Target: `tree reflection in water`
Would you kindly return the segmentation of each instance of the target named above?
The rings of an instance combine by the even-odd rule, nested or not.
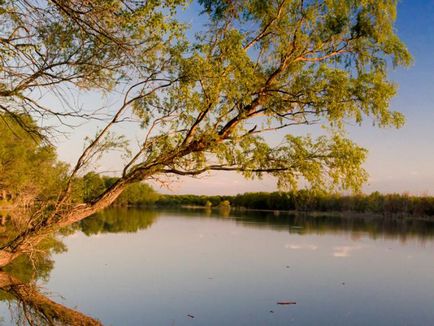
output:
[[[52,300],[45,295],[41,293],[37,286],[33,283],[24,283],[17,278],[5,272],[0,272],[0,296],[2,300],[8,300],[11,304],[12,314],[14,321],[17,325],[23,325],[27,324],[32,325],[102,325],[99,321],[58,303]]]
[[[47,281],[54,264],[51,258],[52,253],[61,253],[67,249],[62,242],[53,236],[40,243],[33,251],[19,257],[0,271],[0,301],[8,301],[11,312],[11,320],[18,325],[102,325],[99,321],[80,312],[65,306],[54,301],[42,292],[37,285],[38,281]],[[75,232],[79,230],[88,235],[103,233],[134,232],[148,228],[155,220],[158,214],[154,211],[112,209],[100,213],[73,226],[61,232],[65,235]],[[3,239],[8,236],[7,231],[13,232],[11,228],[2,232]]]
[[[189,208],[165,210],[153,210],[118,208],[109,209],[80,222],[75,227],[88,236],[105,233],[132,233],[148,228],[161,216],[178,216],[182,218],[190,217],[218,219],[222,218],[247,227],[281,230],[287,230],[291,233],[306,234],[339,234],[348,233],[356,236],[364,233],[372,239],[381,238],[396,240],[404,242],[408,239],[416,239],[421,242],[434,239],[434,221],[412,218],[398,217],[382,218],[377,216],[342,214],[338,215],[322,214],[313,215],[302,213],[295,214],[281,211],[251,211],[235,209],[228,207],[218,207],[213,209],[207,208]]]
[[[419,219],[411,217],[381,217],[373,215],[341,214],[332,215],[325,213],[318,214],[304,213],[296,213],[280,211],[259,211],[231,209],[229,216],[221,213],[220,209],[207,210],[198,208],[190,208],[187,209],[169,211],[171,215],[187,216],[205,218],[225,218],[245,227],[268,229],[285,231],[286,229],[289,233],[306,234],[350,234],[356,237],[362,234],[367,236],[372,239],[382,238],[385,239],[398,240],[405,243],[407,239],[415,239],[420,242],[430,241],[434,239],[434,220],[430,219]]]
[[[270,229],[278,230],[301,234],[326,234],[349,233],[353,235],[365,234],[372,238],[383,238],[396,239],[404,242],[409,238],[415,238],[422,242],[434,239],[434,222],[411,219],[390,219],[369,217],[329,216],[325,215],[309,216],[301,214],[293,215],[280,212],[263,212],[241,211],[233,209],[189,209],[167,210],[153,210],[114,208],[102,212],[82,221],[62,232],[63,236],[80,231],[88,236],[105,233],[131,233],[148,228],[161,216],[167,216],[184,218],[221,219],[247,227]],[[51,258],[52,253],[60,253],[66,251],[65,245],[55,237],[51,237],[38,245],[33,252],[18,258],[11,264],[0,270],[0,301],[7,301],[11,307],[13,322],[23,325],[101,325],[98,320],[63,305],[54,301],[42,292],[37,285],[39,281],[47,281],[54,264]],[[2,232],[0,238],[6,236],[8,232]]]
[[[154,210],[129,209],[125,208],[113,208],[101,212],[79,222],[77,226],[82,232],[88,236],[103,233],[118,233],[122,232],[127,233],[133,233],[141,230],[146,229],[152,225],[160,214],[158,211]]]
[[[50,254],[64,252],[66,248],[63,243],[53,237],[51,237],[40,244],[33,252],[28,255],[23,255],[18,258],[11,264],[0,270],[0,300],[8,302],[11,312],[11,321],[18,325],[102,325],[99,321],[56,302],[51,299],[41,291],[37,285],[38,281],[47,281],[54,264]]]

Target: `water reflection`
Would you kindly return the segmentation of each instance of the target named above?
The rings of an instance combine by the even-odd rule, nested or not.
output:
[[[130,318],[139,317],[129,324],[141,324],[140,312],[146,311],[148,324],[159,325],[166,312],[163,307],[169,307],[173,317],[179,312],[185,317],[192,312],[190,306],[194,306],[210,319],[200,324],[207,324],[215,312],[212,297],[217,297],[227,304],[221,307],[226,319],[216,319],[215,325],[236,324],[247,316],[239,311],[252,311],[250,322],[255,322],[262,317],[265,325],[270,321],[258,312],[263,305],[275,303],[275,299],[292,299],[296,297],[320,312],[325,302],[319,302],[316,296],[330,300],[327,293],[336,293],[331,284],[340,284],[349,277],[340,270],[347,271],[349,275],[358,275],[359,279],[353,278],[355,292],[362,298],[371,294],[368,284],[378,276],[369,272],[366,262],[376,259],[379,266],[388,249],[381,240],[398,240],[402,243],[413,241],[425,243],[434,240],[434,222],[402,219],[378,219],[367,216],[355,218],[323,215],[319,216],[294,215],[272,212],[255,212],[224,209],[143,210],[137,209],[110,209],[82,221],[64,233],[64,240],[76,254],[58,255],[54,261],[62,266],[58,268],[60,279],[69,280],[74,273],[80,281],[89,278],[89,284],[100,286],[91,290],[82,285],[67,286],[68,281],[62,281],[67,290],[74,286],[74,292],[82,297],[74,301],[90,300],[89,292],[95,297],[85,311],[93,311],[90,307],[107,304],[107,310],[101,307],[91,314],[113,324],[122,324],[126,321],[114,315],[116,309],[128,312]],[[13,305],[14,323],[42,325],[97,325],[100,321],[56,302],[40,291],[38,284],[51,282],[50,276],[54,267],[53,254],[65,252],[67,247],[56,238],[47,239],[31,258],[22,256],[0,273],[0,300]],[[417,272],[402,263],[404,257],[422,253],[406,245],[409,249],[393,248],[393,262],[382,268],[390,268],[386,278],[378,281],[372,288],[377,289],[386,284],[385,292],[396,285],[401,286],[409,277],[394,270]],[[427,295],[423,277],[430,278],[421,272],[412,281],[419,290],[409,293],[411,283],[406,293],[414,302],[426,302]],[[336,307],[358,299],[343,292],[337,296]],[[104,291],[112,286],[120,294],[112,298]],[[426,263],[429,269],[429,255],[420,256],[417,264]],[[270,293],[265,302],[251,301],[257,297],[261,298],[266,293]],[[298,320],[312,321],[308,312]],[[366,316],[376,318],[368,306]],[[120,278],[107,279],[110,272]],[[283,315],[277,324],[287,323]],[[136,246],[131,250],[132,238]],[[188,319],[176,325],[187,324]],[[56,293],[60,287],[54,286]],[[320,268],[321,274],[315,273]]]
[[[19,257],[10,264],[0,271],[0,301],[7,302],[9,307],[10,315],[9,323],[19,325],[102,325],[99,321],[56,302],[43,293],[37,283],[43,281],[48,281],[50,273],[54,266],[54,262],[52,259],[52,254],[65,252],[67,247],[58,239],[52,237],[46,239],[29,255],[23,255]]]
[[[158,216],[160,212],[153,210],[127,209],[125,208],[114,208],[106,210],[91,217],[83,220],[76,226],[85,234],[89,236],[104,233],[118,233],[120,232],[133,233],[147,228],[153,224]]]
[[[344,216],[295,214],[267,211],[246,211],[223,208],[211,209],[200,209],[152,210],[116,208],[104,211],[80,222],[76,227],[87,235],[92,235],[106,233],[118,233],[122,232],[133,233],[150,227],[161,215],[170,214],[175,216],[232,220],[238,224],[246,227],[261,228],[281,231],[286,229],[289,233],[304,234],[351,234],[355,238],[362,234],[368,235],[373,239],[381,238],[394,240],[398,239],[403,242],[415,238],[421,241],[434,239],[434,221],[400,218],[381,218],[370,216]]]
[[[231,210],[229,216],[226,211],[223,215],[220,210],[184,209],[182,210],[170,211],[171,214],[182,216],[218,218],[227,217],[233,220],[239,225],[256,228],[262,228],[281,231],[285,230],[289,232],[302,235],[315,234],[319,235],[324,234],[351,234],[354,239],[362,235],[367,235],[373,239],[381,238],[384,239],[399,240],[404,243],[409,239],[416,239],[421,242],[434,239],[434,221],[409,218],[380,218],[373,216],[318,215],[298,214],[293,214],[275,211],[255,211]]]
[[[49,281],[50,273],[54,266],[52,254],[64,253],[67,249],[63,242],[59,240],[59,236],[43,240],[31,253],[19,257],[0,271],[0,301],[7,302],[10,312],[9,322],[18,325],[102,325],[99,321],[82,313],[54,301],[42,292],[38,283]],[[136,232],[149,227],[155,220],[158,214],[154,211],[149,211],[118,209],[109,209],[81,222],[61,232],[65,236],[71,235],[78,230],[89,236],[103,233]]]
[[[13,276],[5,272],[0,272],[0,300],[10,302],[11,314],[11,320],[20,326],[25,324],[32,325],[101,325],[100,322],[75,310],[71,309],[52,300],[42,293],[34,283],[25,283]]]

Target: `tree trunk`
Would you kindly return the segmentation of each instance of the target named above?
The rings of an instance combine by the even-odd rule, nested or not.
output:
[[[0,272],[0,289],[12,295],[16,300],[20,302],[27,315],[26,317],[29,318],[33,317],[37,323],[38,320],[46,320],[50,324],[75,325],[79,326],[92,325],[103,325],[99,321],[53,301],[39,292],[35,286],[22,283],[21,281],[4,272]]]
[[[46,237],[62,228],[66,227],[83,219],[111,205],[127,186],[130,181],[123,179],[121,179],[105,192],[96,200],[92,203],[86,204],[80,204],[70,209],[64,213],[60,213],[56,219],[52,220],[33,228],[26,230],[9,242],[1,247],[0,252],[0,268],[7,265],[22,254],[26,252],[30,252],[38,243]]]

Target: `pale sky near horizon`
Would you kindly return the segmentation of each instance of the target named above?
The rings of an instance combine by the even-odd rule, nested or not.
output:
[[[377,190],[383,192],[408,192],[414,194],[434,194],[434,0],[400,0],[398,7],[398,18],[396,24],[397,33],[406,44],[414,58],[414,64],[409,68],[401,68],[391,73],[391,79],[399,84],[398,94],[392,102],[391,108],[406,114],[406,125],[400,129],[379,129],[370,126],[368,122],[359,127],[348,127],[351,139],[369,150],[368,158],[364,166],[371,177],[363,189],[367,193]],[[171,184],[170,190],[156,188],[162,192],[181,194],[189,193],[200,194],[234,194],[252,191],[276,191],[275,181],[271,178],[264,178],[263,180],[247,181],[235,173],[213,173],[212,176],[204,176],[196,179],[190,178],[182,178]],[[69,140],[59,140],[59,158],[72,164],[82,148],[83,137],[90,128],[85,125],[73,131]],[[200,23],[202,18],[198,15],[199,9],[197,5],[193,5],[185,14],[192,25]],[[100,163],[100,170],[110,170],[114,167],[110,159]],[[97,96],[88,93],[87,97]],[[90,134],[95,134],[95,129]]]

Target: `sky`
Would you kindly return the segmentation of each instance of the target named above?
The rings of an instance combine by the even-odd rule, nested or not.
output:
[[[390,73],[391,79],[399,85],[398,94],[392,101],[391,109],[402,112],[406,117],[406,124],[400,129],[381,129],[375,128],[366,123],[359,127],[350,126],[348,130],[351,139],[368,150],[368,157],[364,166],[370,176],[368,181],[362,190],[367,193],[377,191],[391,193],[396,192],[401,193],[406,192],[417,195],[434,195],[434,0],[400,0],[398,6],[398,16],[395,27],[399,36],[407,46],[414,59],[413,65],[408,68],[400,68]],[[275,180],[269,176],[261,180],[248,181],[235,173],[215,173],[195,178],[180,178],[171,180],[169,188],[160,188],[157,184],[153,184],[157,190],[166,193],[184,194],[188,193],[199,194],[234,194],[252,191],[277,191]],[[60,159],[72,163],[77,157],[83,145],[83,138],[91,128],[87,124],[72,131],[68,139],[59,140],[58,149]],[[183,14],[194,27],[203,23],[203,18],[198,13],[200,9],[195,3]],[[102,161],[98,167],[99,171],[112,171],[116,163],[112,157]],[[98,103],[97,94],[88,93],[83,96],[89,106]],[[130,126],[124,126],[126,131]]]

